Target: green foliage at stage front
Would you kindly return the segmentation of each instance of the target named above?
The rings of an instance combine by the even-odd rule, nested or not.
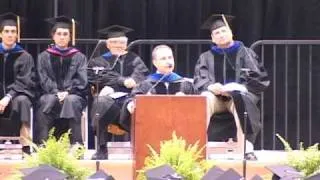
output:
[[[214,162],[210,161],[208,163],[202,155],[204,147],[199,148],[199,142],[192,144],[188,145],[186,141],[181,137],[176,136],[175,132],[172,133],[172,139],[160,142],[160,152],[158,153],[154,148],[149,145],[147,145],[149,149],[150,153],[145,160],[144,166],[142,170],[138,170],[138,180],[142,180],[146,179],[144,172],[149,169],[154,168],[166,164],[170,165],[176,172],[186,180],[200,180],[206,172],[209,169],[213,166]]]
[[[304,147],[302,142],[301,142],[298,150],[293,150],[293,149],[287,141],[278,134],[275,135],[280,139],[280,140],[284,146],[285,150],[287,153],[287,160],[286,164],[293,167],[304,174],[305,178],[311,176],[320,172],[320,157],[319,144],[317,143],[313,145],[306,148]]]
[[[80,179],[78,180],[86,179],[92,172],[86,168],[80,166],[78,160],[84,155],[85,149],[83,145],[78,144],[70,146],[70,142],[69,138],[70,134],[70,130],[66,133],[64,133],[58,140],[54,135],[54,129],[50,129],[49,136],[48,140],[43,142],[43,145],[38,146],[32,143],[32,148],[36,151],[30,155],[25,155],[26,164],[22,167],[27,168],[37,167],[44,164],[52,166],[60,170],[67,175],[68,175],[68,179]],[[21,177],[21,173],[13,176],[14,177]]]

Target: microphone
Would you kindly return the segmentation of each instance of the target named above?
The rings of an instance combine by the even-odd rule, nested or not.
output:
[[[248,68],[241,68],[240,71],[245,73],[246,76],[249,76],[249,72],[252,71]]]
[[[115,66],[119,60],[119,57],[121,56],[117,56],[117,57],[111,68],[106,68],[102,66],[95,66],[91,68],[86,68],[92,70],[96,73],[94,74],[97,74],[101,71],[108,70],[112,70]]]
[[[113,64],[111,68],[110,69],[110,70],[114,70],[113,69],[116,65],[119,60],[121,55],[117,55],[116,59]]]
[[[86,68],[92,70],[96,73],[94,74],[97,74],[101,71],[105,70],[106,68],[99,66],[95,66],[91,68]]]
[[[96,51],[102,42],[106,41],[104,40],[99,40],[93,51],[93,52],[90,57],[87,63],[87,66],[93,58],[94,55]]]
[[[241,71],[245,72],[249,72],[251,70],[248,68],[241,68]]]
[[[172,72],[168,73],[167,73],[162,76],[159,80],[157,80],[155,84],[150,87],[146,94],[149,95],[151,95],[151,91],[165,78]]]
[[[151,88],[147,91],[147,95],[151,95],[151,91],[165,78],[170,74],[171,74],[171,71],[165,74],[157,81],[156,82],[152,87],[151,85]],[[166,64],[168,68],[172,68],[173,66],[173,64],[172,63],[168,63]]]

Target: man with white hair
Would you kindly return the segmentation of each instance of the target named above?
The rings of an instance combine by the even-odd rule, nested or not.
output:
[[[108,140],[110,139],[106,130],[106,126],[118,122],[120,115],[120,110],[123,102],[126,98],[126,94],[131,92],[132,88],[136,87],[138,83],[145,79],[148,72],[148,69],[140,57],[132,52],[128,52],[127,49],[128,38],[125,34],[134,30],[123,26],[113,25],[98,31],[100,33],[107,36],[106,44],[107,52],[91,60],[88,65],[89,69],[102,68],[101,73],[97,76],[94,71],[89,71],[88,74],[89,80],[96,90],[96,93],[100,93],[95,98],[91,110],[91,118],[98,137],[98,148],[97,152],[93,157],[93,159],[107,159],[107,149],[106,145]],[[115,96],[116,92],[119,95]]]

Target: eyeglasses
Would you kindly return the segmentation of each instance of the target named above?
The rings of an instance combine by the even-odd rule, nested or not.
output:
[[[114,44],[126,45],[127,43],[127,41],[114,40],[110,40],[109,43]]]
[[[17,30],[3,30],[4,33],[17,33]]]
[[[69,36],[69,33],[67,32],[56,32],[55,35],[62,36]]]

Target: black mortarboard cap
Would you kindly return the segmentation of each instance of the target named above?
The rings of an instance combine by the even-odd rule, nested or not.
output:
[[[145,177],[146,175],[147,180],[182,180],[183,178],[177,174],[176,174],[175,170],[169,165],[167,164],[160,166],[150,169],[145,172]]]
[[[272,180],[284,180],[289,179],[298,178],[302,177],[301,173],[299,172],[294,168],[286,165],[273,165],[271,166],[267,166],[266,168],[270,170],[274,175],[273,174]]]
[[[114,180],[114,178],[106,173],[102,170],[100,170],[96,172],[90,176],[89,176],[87,180],[97,180],[95,179],[103,180],[101,179],[106,180]]]
[[[71,30],[72,32],[72,38],[71,36],[72,41],[72,45],[75,45],[75,37],[76,31],[75,27],[78,22],[77,22],[72,18],[70,18],[66,16],[62,15],[62,16],[55,17],[46,19],[46,21],[53,25],[52,29],[62,28],[66,28]]]
[[[229,169],[226,171],[221,175],[214,180],[239,180],[243,178],[242,176],[233,169]]]
[[[21,30],[20,23],[22,23],[24,20],[25,19],[16,14],[11,12],[6,12],[8,13],[4,13],[0,15],[0,25],[1,29],[5,26],[16,26],[17,28],[17,32],[18,30],[17,35],[18,33],[17,41],[20,42],[20,36],[21,32],[20,28]]]
[[[250,179],[252,180],[263,180],[263,178],[258,175],[255,175],[255,176]]]
[[[61,16],[49,18],[44,21],[48,21],[47,22],[54,25],[53,27],[64,28],[71,28],[72,24],[72,19],[74,18],[70,18],[66,16],[63,15]],[[75,23],[77,23],[76,21]]]
[[[214,167],[210,169],[201,179],[202,180],[214,180],[223,174],[225,171],[218,167]]]
[[[221,27],[225,26],[229,27],[229,25],[234,18],[234,16],[228,15],[218,14],[214,14],[207,18],[203,24],[202,23],[201,29],[209,29],[211,31]],[[225,17],[225,21],[224,19],[223,17]]]
[[[305,179],[308,180],[319,180],[320,178],[320,174],[318,173],[319,174],[315,174]]]
[[[41,180],[48,179],[63,180],[67,178],[67,175],[66,175],[57,169],[51,166],[47,165],[40,165],[40,166],[32,168],[30,168],[22,169],[21,171],[24,175],[23,180]]]
[[[11,25],[16,26],[17,24],[17,17],[19,16],[11,12],[6,12],[8,13],[4,13],[0,15],[0,21],[1,26],[7,25]]]
[[[125,34],[133,31],[133,29],[123,26],[117,25],[112,25],[110,26],[109,26],[105,28],[98,30],[98,33],[102,35],[106,35],[108,39],[109,38],[113,38],[125,36],[127,35]]]

